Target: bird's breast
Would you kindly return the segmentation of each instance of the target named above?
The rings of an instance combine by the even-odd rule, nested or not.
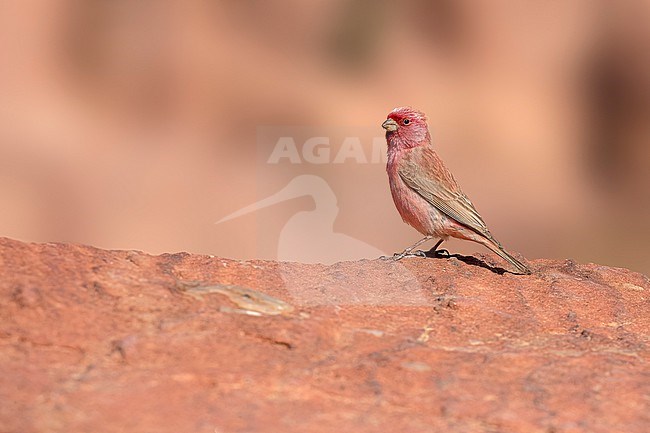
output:
[[[390,159],[387,168],[391,193],[395,205],[404,222],[410,225],[424,235],[438,236],[443,237],[445,224],[447,218],[416,192],[406,185],[400,176],[397,170],[399,164],[390,164]]]

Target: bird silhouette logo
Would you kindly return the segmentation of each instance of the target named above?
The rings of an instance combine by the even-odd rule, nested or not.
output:
[[[308,211],[301,211],[292,216],[283,227],[280,233],[277,252],[277,259],[283,261],[330,264],[342,261],[357,260],[363,258],[375,258],[384,254],[381,250],[363,241],[343,233],[334,232],[334,224],[339,212],[336,195],[328,183],[322,177],[314,175],[300,175],[293,178],[286,186],[276,193],[226,216],[216,223],[219,224],[265,208],[297,198],[307,196],[311,197],[315,204],[315,208]]]

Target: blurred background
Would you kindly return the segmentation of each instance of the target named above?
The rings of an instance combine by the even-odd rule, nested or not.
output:
[[[185,251],[237,258],[277,258],[265,239],[277,237],[295,213],[315,210],[315,202],[307,194],[219,224],[214,222],[287,186],[287,170],[265,167],[259,133],[262,126],[301,126],[319,131],[361,130],[363,144],[383,135],[380,125],[392,107],[410,105],[427,113],[436,148],[505,248],[531,257],[570,258],[650,272],[650,1],[507,1],[445,0],[213,1],[27,0],[0,4],[0,235],[27,241],[66,241],[114,249],[136,249],[154,253]],[[398,252],[420,237],[402,222],[391,201],[384,166],[349,161],[317,167],[334,192],[339,210],[332,229],[387,253]],[[463,254],[486,250],[470,242],[450,241],[446,248]]]

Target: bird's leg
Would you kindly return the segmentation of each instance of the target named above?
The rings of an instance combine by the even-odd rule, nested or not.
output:
[[[420,252],[418,252],[423,254],[412,254],[411,251],[415,248],[432,238],[432,236],[426,236],[420,240],[413,245],[407,248],[402,252],[400,253],[396,253],[392,256],[394,261],[398,261],[407,256],[415,255],[420,257],[424,256],[424,253]]]
[[[430,254],[434,256],[439,256],[437,255],[449,257],[450,253],[446,249],[442,249],[438,250],[438,248],[442,243],[445,239],[440,239],[432,248],[425,253],[428,256]]]

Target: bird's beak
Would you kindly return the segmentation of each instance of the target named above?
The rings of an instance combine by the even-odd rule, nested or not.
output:
[[[395,131],[398,129],[398,125],[396,121],[390,118],[388,119],[382,123],[382,127],[387,131]]]

